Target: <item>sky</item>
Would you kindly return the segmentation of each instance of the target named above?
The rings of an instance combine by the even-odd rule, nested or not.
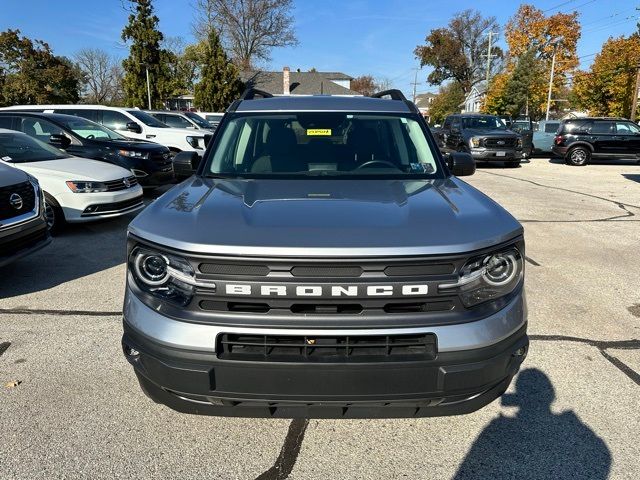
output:
[[[298,46],[273,49],[271,61],[261,64],[261,69],[280,70],[284,66],[305,71],[313,67],[320,71],[340,71],[355,77],[368,74],[389,80],[394,88],[399,88],[410,96],[419,63],[413,53],[416,46],[422,44],[429,31],[446,25],[453,14],[468,8],[478,9],[484,16],[495,16],[502,28],[517,9],[520,2],[512,0],[447,0],[294,0],[295,29],[299,42]],[[120,33],[127,20],[127,14],[122,6],[122,0],[0,0],[0,30],[19,29],[24,35],[48,42],[56,54],[72,57],[81,47],[101,48],[119,57],[126,57],[129,49],[120,41]],[[530,2],[548,13],[579,11],[584,33],[577,47],[582,69],[588,67],[608,36],[628,35],[637,30],[636,23],[639,14],[640,0],[538,0]],[[182,38],[192,42],[193,0],[155,0],[154,5],[160,21],[159,27],[165,36]],[[417,72],[417,93],[438,90],[425,81],[429,71],[427,67]],[[497,43],[504,47],[504,35],[500,33]]]

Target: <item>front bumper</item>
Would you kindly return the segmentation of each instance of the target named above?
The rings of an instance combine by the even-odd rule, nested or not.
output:
[[[94,193],[79,193],[67,192],[54,196],[62,208],[67,222],[83,222],[116,217],[140,210],[144,208],[143,197],[143,191],[140,186],[136,186],[131,189],[112,192]]]
[[[518,296],[503,309],[489,317],[470,323],[419,328],[318,330],[237,328],[188,323],[170,319],[147,307],[128,291],[125,301],[123,347],[126,358],[132,365],[143,389],[153,400],[185,413],[232,416],[344,418],[369,417],[396,417],[452,415],[472,412],[488,404],[504,392],[526,356],[528,341],[526,334],[526,308],[523,296]],[[319,363],[264,361],[244,361],[220,359],[216,351],[216,338],[223,333],[238,333],[268,335],[309,335],[319,338],[337,332],[344,335],[379,335],[433,333],[437,336],[438,354],[433,360]]]
[[[17,260],[33,253],[45,247],[51,242],[51,238],[47,230],[46,223],[42,215],[36,217],[23,223],[4,229],[0,229],[0,267],[4,266]]]
[[[515,161],[523,159],[523,154],[521,150],[506,150],[488,149],[471,149],[470,152],[472,156],[475,160],[482,161],[498,161],[502,162],[507,161]]]

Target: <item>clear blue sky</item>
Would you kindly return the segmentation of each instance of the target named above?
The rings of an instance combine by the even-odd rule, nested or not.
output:
[[[297,33],[300,43],[297,47],[277,49],[272,52],[272,61],[262,67],[275,70],[287,66],[304,70],[314,67],[319,70],[340,71],[355,76],[366,74],[388,78],[394,86],[410,93],[417,61],[412,53],[417,44],[421,44],[430,29],[445,25],[454,13],[467,8],[478,8],[484,16],[495,16],[502,26],[520,5],[517,1],[501,0],[466,1],[402,0],[296,0],[294,13]],[[57,54],[70,56],[83,47],[100,47],[124,58],[128,50],[120,43],[120,33],[127,19],[121,0],[2,0],[0,15],[0,30],[19,28],[27,36],[47,41]],[[608,36],[627,35],[635,31],[640,0],[541,0],[532,2],[537,7],[551,13],[576,9],[581,12],[583,35],[579,43],[578,55],[583,56],[582,67],[588,66]],[[154,4],[160,20],[160,28],[166,36],[180,36],[192,41],[191,26],[193,15],[192,0],[156,0]],[[417,92],[435,91],[436,87],[426,84],[427,69],[419,73]],[[503,43],[503,34],[497,42]]]

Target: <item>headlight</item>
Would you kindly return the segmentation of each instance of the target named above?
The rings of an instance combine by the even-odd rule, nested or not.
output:
[[[192,299],[195,287],[203,287],[215,291],[215,283],[196,280],[193,268],[185,259],[174,255],[163,253],[142,247],[135,247],[131,253],[129,260],[129,269],[139,288],[147,293],[180,306],[186,306]]]
[[[480,147],[481,143],[481,139],[476,137],[473,137],[470,139],[470,143],[473,148],[477,148]]]
[[[512,292],[523,278],[524,272],[522,255],[516,247],[512,247],[503,251],[473,258],[465,264],[461,271],[457,282],[450,284],[443,284],[438,287],[442,291],[457,291],[465,307],[471,307],[484,302],[504,296]]]
[[[121,149],[122,150],[118,150],[118,154],[125,157],[136,158],[141,158],[145,159],[148,158],[148,153],[147,153],[136,151]]]
[[[66,183],[70,190],[76,193],[89,193],[106,192],[107,188],[105,184],[101,182],[81,181],[67,181]]]
[[[203,137],[199,137],[187,136],[186,139],[189,144],[190,145],[194,148],[199,149],[203,149],[201,148],[203,147],[199,146],[199,140]]]

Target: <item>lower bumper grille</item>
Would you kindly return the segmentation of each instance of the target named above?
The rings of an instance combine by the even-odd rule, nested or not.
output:
[[[437,352],[437,340],[434,334],[370,336],[286,336],[223,334],[218,336],[216,349],[218,358],[226,360],[279,362],[382,362],[435,360]]]
[[[82,216],[92,216],[116,213],[120,213],[137,208],[143,205],[142,195],[141,196],[128,200],[119,202],[100,204],[92,205],[88,207],[83,211]]]

